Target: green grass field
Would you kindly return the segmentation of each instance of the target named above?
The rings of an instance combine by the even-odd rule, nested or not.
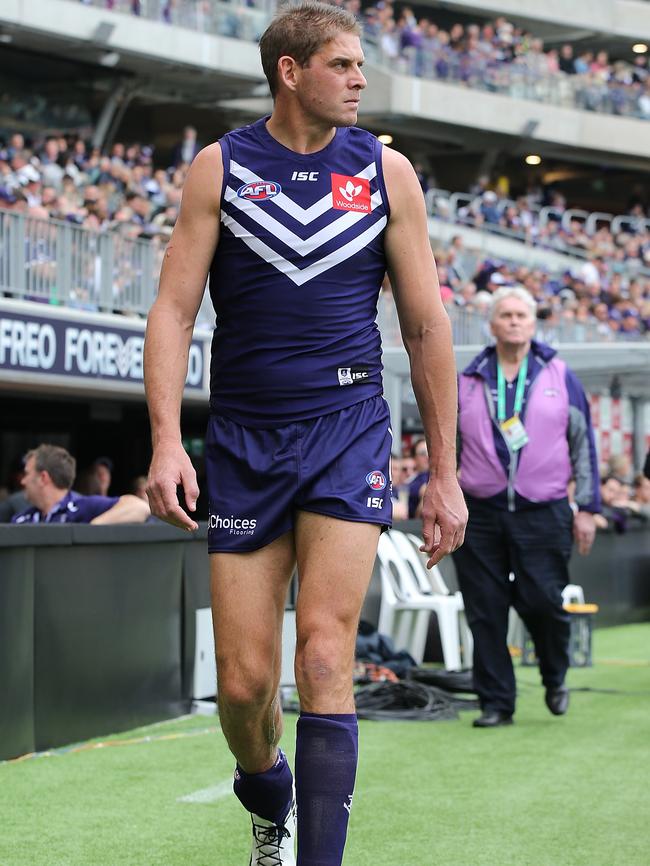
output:
[[[519,696],[515,726],[493,730],[471,729],[472,711],[454,722],[361,722],[360,765],[345,866],[618,866],[650,865],[650,623],[595,631],[594,639],[595,668],[570,670],[571,706],[568,716],[556,719],[546,711],[536,669],[518,668]],[[0,866],[248,866],[248,818],[229,791],[233,763],[214,717],[194,717],[156,725],[87,744],[82,749],[0,765]],[[287,716],[284,748],[293,756],[294,717]]]

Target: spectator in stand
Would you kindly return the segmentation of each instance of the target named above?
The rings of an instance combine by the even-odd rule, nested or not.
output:
[[[423,490],[429,479],[429,462],[427,445],[425,438],[418,438],[413,444],[411,450],[411,456],[414,461],[414,475],[408,483],[408,518],[414,518],[417,514],[417,512]]]
[[[146,492],[147,482],[147,476],[143,475],[139,475],[134,478],[131,485],[131,493],[137,497],[148,503],[148,497]]]
[[[91,495],[108,496],[112,480],[113,464],[112,460],[107,457],[97,457],[86,471],[82,473],[77,485],[78,492],[87,495]]]
[[[26,510],[29,506],[21,486],[21,482],[24,472],[23,459],[14,461],[7,481],[7,485],[0,487],[0,523],[9,523],[14,515]]]
[[[631,480],[633,473],[632,461],[628,455],[624,453],[620,453],[611,456],[607,462],[606,472],[605,473],[606,477],[614,477],[625,489]]]
[[[177,168],[182,165],[190,165],[201,148],[197,138],[197,130],[191,126],[186,126],[183,130],[182,140],[178,143],[174,149],[172,162],[174,167]]]
[[[562,73],[569,75],[575,75],[576,73],[573,46],[570,44],[565,44],[561,46],[559,60],[559,68]]]
[[[394,521],[404,520],[408,518],[408,487],[402,484],[402,459],[399,455],[391,454],[391,485],[390,487]]]
[[[72,490],[76,467],[76,461],[65,449],[54,445],[43,444],[25,455],[25,469],[22,481],[25,496],[32,507],[13,517],[11,522],[20,525],[36,523],[90,523],[95,524],[136,523],[145,522],[150,514],[148,505],[133,495],[117,497],[95,496],[84,496]]]
[[[597,520],[597,526],[602,529],[606,528],[622,534],[628,529],[630,522],[636,518],[644,519],[638,504],[631,499],[627,485],[623,483],[613,475],[606,475],[601,482],[602,511]]]
[[[633,495],[631,501],[638,510],[639,515],[646,519],[650,519],[650,479],[646,477],[643,473],[638,473],[635,477],[633,483]]]
[[[401,460],[401,486],[407,486],[413,479],[416,473],[415,464],[415,460],[412,456],[412,449],[408,448],[403,452]]]

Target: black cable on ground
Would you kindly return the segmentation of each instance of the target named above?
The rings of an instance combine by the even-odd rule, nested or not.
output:
[[[458,710],[463,709],[477,709],[477,701],[458,698],[439,688],[411,681],[407,682],[402,681],[397,683],[375,683],[358,688],[355,692],[355,700],[357,715],[360,719],[379,720],[427,720],[432,721],[458,719]]]
[[[472,670],[450,671],[438,668],[416,667],[409,670],[407,674],[407,679],[440,688],[448,692],[457,693],[466,693],[475,694],[472,681]]]

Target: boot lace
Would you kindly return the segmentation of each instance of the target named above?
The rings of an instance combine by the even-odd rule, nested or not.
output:
[[[290,838],[290,831],[284,826],[271,825],[269,826],[264,826],[253,823],[253,832],[255,843],[255,849],[257,857],[255,863],[259,866],[283,866],[281,846],[284,838]]]

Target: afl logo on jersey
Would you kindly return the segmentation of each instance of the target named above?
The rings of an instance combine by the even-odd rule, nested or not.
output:
[[[278,182],[260,180],[245,184],[237,190],[238,197],[248,200],[255,201],[260,201],[272,198],[278,195],[281,191],[281,186]]]
[[[386,477],[380,470],[375,470],[367,474],[366,479],[365,479],[369,487],[373,490],[383,490],[386,486]]]

